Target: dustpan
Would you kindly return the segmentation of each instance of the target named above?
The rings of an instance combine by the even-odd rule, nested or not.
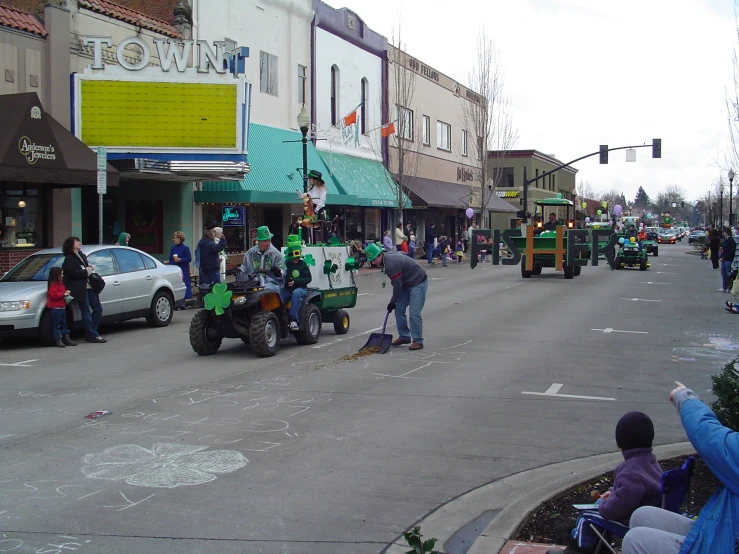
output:
[[[393,336],[385,333],[387,322],[390,314],[389,310],[386,314],[382,330],[382,333],[372,333],[364,346],[359,350],[359,354],[363,355],[380,354],[386,353],[391,347]]]

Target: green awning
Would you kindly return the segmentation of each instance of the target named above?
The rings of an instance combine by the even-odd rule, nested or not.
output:
[[[195,202],[206,202],[227,203],[231,202],[260,203],[301,204],[296,191],[303,189],[302,168],[302,136],[299,132],[250,123],[248,141],[248,161],[251,169],[242,181],[222,181],[202,183],[202,190],[194,193]],[[349,195],[330,178],[328,170],[311,141],[308,141],[308,168],[317,170],[323,174],[327,189],[327,205],[358,205],[358,199],[353,195]]]
[[[319,155],[323,160],[335,182],[345,193],[357,197],[357,206],[394,208],[398,206],[395,181],[391,175],[380,161],[352,156],[321,151]],[[411,208],[412,204],[404,194],[404,204],[405,208]]]

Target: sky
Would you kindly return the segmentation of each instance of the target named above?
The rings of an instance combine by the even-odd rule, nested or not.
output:
[[[635,163],[626,163],[624,151],[610,152],[608,165],[600,165],[597,156],[577,163],[577,182],[589,182],[595,191],[619,190],[631,201],[641,185],[652,198],[672,184],[683,188],[689,201],[703,196],[714,181],[725,175],[728,138],[725,102],[726,92],[733,84],[731,59],[738,45],[733,0],[472,0],[459,0],[446,4],[417,0],[328,0],[335,7],[346,7],[357,13],[370,28],[389,38],[401,22],[402,39],[409,54],[465,85],[476,60],[476,36],[483,25],[499,53],[505,72],[505,89],[512,102],[513,121],[519,135],[515,149],[535,149],[565,162],[598,150],[602,143],[610,147],[649,144],[653,138],[662,138],[662,159],[651,159],[651,148],[638,149]]]

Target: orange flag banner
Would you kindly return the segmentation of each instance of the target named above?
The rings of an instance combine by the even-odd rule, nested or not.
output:
[[[344,125],[348,127],[349,126],[356,123],[357,121],[357,114],[356,110],[344,118]]]
[[[381,134],[382,138],[386,138],[391,135],[395,133],[395,126],[394,122],[392,122],[387,125],[383,126],[381,129]]]

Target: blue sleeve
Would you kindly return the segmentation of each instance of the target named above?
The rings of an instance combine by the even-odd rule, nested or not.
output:
[[[190,251],[189,247],[183,244],[182,247],[182,253],[180,256],[180,262],[183,263],[190,263],[192,259],[191,251]]]
[[[169,264],[174,265],[175,263],[173,258],[175,251],[176,246],[173,245],[170,250],[169,259],[168,258]]]

